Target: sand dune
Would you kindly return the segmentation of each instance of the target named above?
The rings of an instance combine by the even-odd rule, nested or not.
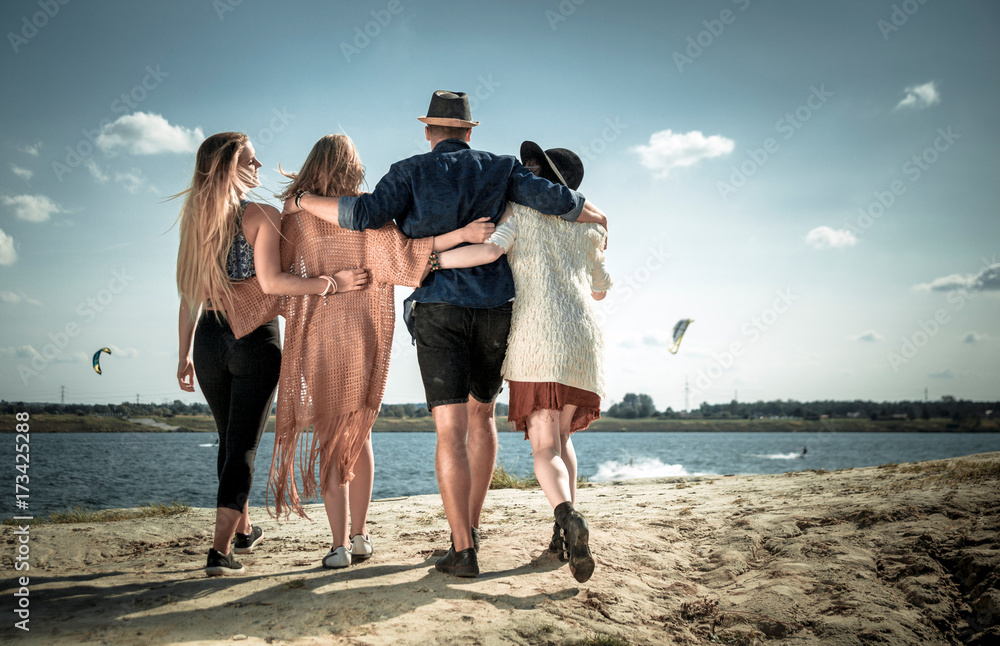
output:
[[[208,579],[202,571],[212,529],[213,510],[198,510],[177,518],[93,524],[41,526],[31,528],[30,634],[13,629],[10,613],[2,634],[23,644],[205,644],[235,641],[247,644],[574,644],[606,634],[628,644],[793,644],[1000,644],[1000,453],[933,462],[832,472],[800,472],[781,475],[696,477],[602,483],[580,490],[578,506],[589,519],[597,568],[591,581],[579,585],[561,562],[544,552],[553,520],[541,491],[493,491],[487,502],[480,559],[484,574],[472,580],[447,577],[433,571],[434,556],[447,546],[448,530],[436,495],[373,502],[371,532],[376,551],[372,560],[341,571],[324,570],[319,563],[328,548],[328,528],[320,505],[308,508],[315,521],[276,522],[255,510],[267,540],[243,560],[248,576]],[[15,528],[4,527],[3,569],[14,575]],[[8,578],[2,594],[9,604],[17,585]]]

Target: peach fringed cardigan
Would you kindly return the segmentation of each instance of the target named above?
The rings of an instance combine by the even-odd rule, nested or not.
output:
[[[281,313],[286,320],[277,404],[275,443],[268,487],[269,499],[273,489],[276,516],[293,511],[305,517],[295,479],[295,452],[301,442],[298,461],[305,498],[316,498],[315,467],[319,456],[321,492],[325,487],[331,459],[336,461],[341,485],[353,479],[353,468],[380,408],[388,371],[395,319],[394,284],[418,287],[432,248],[432,238],[407,239],[393,223],[380,229],[358,232],[341,229],[316,217],[302,212],[282,217],[281,267],[294,275],[314,277],[348,268],[366,268],[369,272],[369,285],[361,290],[325,296],[269,296],[263,293],[255,277],[234,285],[233,299],[226,310],[237,339]]]

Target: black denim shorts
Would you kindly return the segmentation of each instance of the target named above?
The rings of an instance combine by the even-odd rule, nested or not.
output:
[[[505,357],[513,304],[509,302],[495,308],[468,308],[445,303],[418,303],[414,309],[414,332],[417,350],[417,356],[429,409],[442,405],[467,402],[469,395],[483,403],[492,402],[502,389],[501,368]]]

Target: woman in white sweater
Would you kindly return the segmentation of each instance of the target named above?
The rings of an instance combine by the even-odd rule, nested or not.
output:
[[[590,301],[601,300],[612,285],[604,263],[605,230],[596,224],[579,224],[548,216],[519,204],[509,204],[503,220],[488,242],[440,253],[440,268],[470,267],[494,261],[506,252],[513,274],[516,292],[506,357],[501,373],[511,387],[509,421],[531,441],[536,476],[555,513],[555,533],[548,549],[559,553],[580,583],[589,579],[595,566],[589,547],[589,532],[586,521],[574,508],[577,465],[571,435],[600,417],[601,399],[604,395],[603,335]],[[521,161],[537,175],[576,190],[583,178],[583,165],[578,156],[566,149],[543,150],[528,140],[521,145]]]

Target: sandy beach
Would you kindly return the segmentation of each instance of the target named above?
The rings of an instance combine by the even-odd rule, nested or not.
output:
[[[329,530],[320,504],[307,508],[314,522],[299,519],[278,523],[259,508],[253,512],[267,539],[252,554],[241,557],[247,576],[207,578],[203,571],[215,510],[198,509],[178,517],[89,524],[43,525],[30,527],[30,571],[14,572],[18,528],[3,526],[6,608],[19,587],[13,576],[29,575],[30,633],[12,627],[17,618],[7,611],[2,642],[41,644],[498,644],[759,644],[776,641],[792,644],[1000,644],[1000,452],[950,460],[829,472],[815,471],[777,475],[692,477],[594,484],[580,490],[577,505],[589,520],[597,568],[590,582],[577,584],[566,566],[545,551],[552,525],[552,514],[540,490],[492,490],[483,516],[480,578],[460,579],[437,574],[432,565],[449,540],[438,495],[382,500],[372,503],[370,533],[376,550],[373,559],[344,570],[324,570],[319,563],[329,547]]]

